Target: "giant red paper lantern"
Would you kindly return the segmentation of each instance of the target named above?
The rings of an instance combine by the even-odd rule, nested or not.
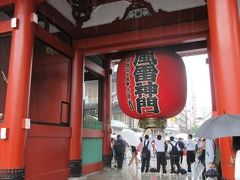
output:
[[[167,51],[147,50],[132,53],[120,61],[117,73],[117,94],[120,107],[124,113],[133,118],[140,119],[152,118],[157,119],[163,119],[172,117],[181,112],[185,105],[186,99],[186,73],[184,64],[180,56],[174,52]]]

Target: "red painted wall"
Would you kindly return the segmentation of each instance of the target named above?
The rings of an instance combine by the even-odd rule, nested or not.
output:
[[[92,173],[97,171],[101,171],[103,169],[104,165],[102,161],[100,161],[100,162],[88,164],[84,164],[82,168],[82,174],[84,175]]]
[[[26,168],[26,180],[66,180],[69,176],[70,171],[69,166],[69,153],[71,130],[67,127],[52,126],[42,125],[32,125],[31,129],[28,134],[27,140],[25,164]]]
[[[47,56],[38,57],[34,58],[32,74],[31,92],[30,105],[30,117],[32,121],[44,122],[53,123],[59,123],[61,118],[61,105],[62,101],[70,102],[69,98],[70,76],[70,60],[62,55],[49,55]],[[64,121],[67,121],[67,111],[68,109],[65,103],[63,110],[62,116]]]
[[[69,102],[70,104],[70,99],[71,65],[71,61],[66,57],[58,53],[39,41],[36,40],[34,50],[30,99],[29,114],[32,124],[30,131],[29,129],[26,145],[26,154],[25,159],[26,175],[26,179],[31,180],[66,180],[70,174],[69,163],[71,128],[67,127],[52,125],[37,125],[36,122],[57,124],[60,125],[61,117],[61,112],[62,110],[63,121],[67,122],[68,109],[66,103],[62,109],[61,108],[62,101]]]

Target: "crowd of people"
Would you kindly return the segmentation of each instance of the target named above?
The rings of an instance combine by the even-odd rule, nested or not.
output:
[[[213,140],[207,139],[202,139],[197,141],[193,141],[193,136],[189,133],[188,138],[185,142],[182,138],[177,139],[172,136],[166,141],[160,134],[156,135],[152,134],[151,137],[148,135],[143,136],[145,137],[140,138],[140,144],[137,146],[130,146],[118,135],[116,140],[112,139],[112,144],[113,160],[117,162],[116,165],[116,169],[122,169],[125,152],[126,148],[130,148],[132,155],[128,165],[129,167],[135,159],[136,168],[139,164],[139,161],[137,157],[140,152],[141,172],[145,174],[152,172],[160,173],[161,170],[163,174],[169,173],[184,174],[191,174],[195,170],[196,166],[192,166],[193,163],[197,164],[198,162],[203,167],[201,171],[201,175],[202,179],[206,179],[208,176],[211,179],[216,179],[220,177],[220,173],[217,169],[215,144]],[[152,166],[150,167],[151,156],[156,156],[156,167]],[[186,155],[186,162],[187,166],[185,170],[183,167],[184,155]],[[170,166],[170,172],[167,172],[167,167],[168,161]]]

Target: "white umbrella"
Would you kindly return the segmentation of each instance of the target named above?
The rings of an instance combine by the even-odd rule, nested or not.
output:
[[[182,140],[187,140],[188,138],[188,134],[184,133],[180,133],[175,136],[175,137],[179,139],[180,138],[184,139]]]
[[[140,141],[136,134],[133,130],[127,129],[123,129],[120,133],[120,134],[125,141],[130,145],[134,146],[138,146],[140,143]]]

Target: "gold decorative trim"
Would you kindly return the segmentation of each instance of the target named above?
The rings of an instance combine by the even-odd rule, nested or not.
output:
[[[151,128],[159,128],[164,129],[166,126],[167,120],[163,118],[164,119],[158,118],[143,118],[145,119],[140,119],[139,122],[139,127],[144,129]]]

